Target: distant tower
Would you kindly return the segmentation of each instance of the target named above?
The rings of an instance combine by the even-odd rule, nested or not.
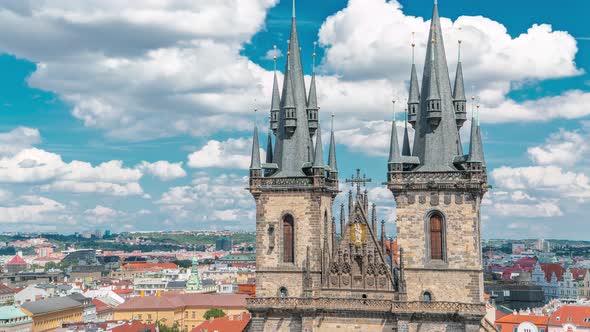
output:
[[[482,199],[488,188],[485,163],[479,125],[476,118],[472,118],[470,149],[467,155],[462,154],[459,129],[466,120],[466,102],[461,64],[459,60],[453,92],[451,88],[437,4],[435,2],[423,74],[421,92],[418,87],[415,65],[412,65],[408,103],[409,121],[415,129],[412,156],[400,156],[398,146],[391,146],[389,162],[387,184],[394,196],[396,204],[398,246],[403,250],[403,281],[407,301],[456,302],[478,304],[483,303],[483,273],[482,268],[480,208]],[[397,140],[392,136],[391,145],[397,145]]]
[[[189,280],[187,281],[186,290],[187,293],[199,293],[203,291],[203,288],[200,279],[198,269],[198,261],[195,255],[194,257],[193,255],[191,269],[191,274]]]

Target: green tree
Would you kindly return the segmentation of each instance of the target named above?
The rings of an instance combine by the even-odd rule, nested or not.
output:
[[[205,312],[204,316],[203,316],[205,320],[209,320],[211,318],[216,318],[225,317],[226,315],[226,313],[221,309],[216,308],[212,308]]]

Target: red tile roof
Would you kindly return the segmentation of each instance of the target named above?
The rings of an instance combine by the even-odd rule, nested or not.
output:
[[[251,318],[250,314],[246,312],[241,314],[228,316],[220,318],[212,319],[204,322],[194,328],[191,332],[211,332],[215,331],[224,332],[241,332],[245,329],[249,322]]]
[[[549,318],[548,316],[541,316],[532,314],[528,315],[524,315],[516,314],[518,315],[511,314],[513,315],[507,315],[500,318],[496,320],[496,324],[503,324],[507,323],[514,324],[519,324],[523,322],[529,322],[539,326],[547,325]]]
[[[577,268],[574,268],[570,269],[571,272],[574,280],[583,280],[586,274],[586,269]]]
[[[561,326],[565,324],[571,324],[575,325],[579,327],[590,327],[590,322],[585,322],[585,318],[590,318],[590,306],[564,305],[557,309],[551,316],[549,321],[549,325],[554,325]]]
[[[12,259],[8,261],[5,265],[27,265],[27,263],[23,258],[18,255],[15,255]]]
[[[113,308],[104,302],[97,299],[93,299],[92,302],[95,306],[96,308],[96,312],[99,313],[106,311],[112,310]]]
[[[195,307],[210,308],[214,307],[221,308],[244,308],[246,299],[249,295],[239,294],[181,294],[167,295],[159,297],[152,296],[148,297],[134,297],[129,299],[124,303],[115,308],[115,311],[138,310],[138,309],[149,310],[161,310],[173,308],[190,307]]]
[[[545,274],[546,280],[549,282],[551,279],[552,273],[555,273],[557,280],[561,280],[562,276],[565,271],[565,270],[560,264],[556,263],[543,263],[542,262],[541,267]]]
[[[17,293],[15,291],[15,290],[5,285],[0,283],[0,295],[13,294]]]

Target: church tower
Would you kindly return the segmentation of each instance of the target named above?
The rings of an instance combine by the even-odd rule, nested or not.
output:
[[[324,241],[333,235],[332,209],[333,200],[338,192],[338,181],[334,139],[332,133],[329,155],[329,164],[324,163],[324,152],[319,122],[315,75],[312,76],[308,96],[306,92],[294,8],[284,78],[281,94],[275,71],[271,107],[270,126],[275,140],[273,152],[270,135],[267,141],[267,158],[265,163],[260,162],[258,131],[255,126],[250,173],[249,190],[256,201],[256,266],[257,298],[301,298],[315,296],[322,284],[321,277],[324,252],[332,252],[332,241]],[[315,135],[315,147],[312,139]]]
[[[407,301],[471,303],[478,304],[483,302],[483,282],[482,257],[480,244],[481,234],[480,208],[482,199],[488,188],[485,162],[478,119],[472,117],[469,154],[463,155],[459,131],[466,119],[466,102],[460,58],[452,92],[437,5],[435,1],[423,73],[422,86],[419,91],[415,65],[412,66],[408,104],[409,122],[415,130],[415,134],[411,156],[399,155],[399,149],[392,146],[388,167],[387,185],[395,197],[397,218],[397,238],[401,253],[403,269],[403,290]],[[392,139],[392,145],[398,142]]]

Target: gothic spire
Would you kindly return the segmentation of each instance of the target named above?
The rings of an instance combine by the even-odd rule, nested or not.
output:
[[[279,114],[278,133],[275,146],[274,155],[278,167],[278,171],[272,175],[278,177],[294,177],[305,176],[302,167],[305,163],[309,161],[309,154],[312,150],[307,115],[307,99],[302,66],[301,61],[300,44],[299,44],[295,14],[295,3],[293,3],[293,15],[285,71],[281,104],[281,111]]]
[[[483,152],[483,148],[481,136],[481,132],[479,122],[479,106],[478,104],[476,116],[472,116],[471,135],[470,140],[470,144],[469,153],[467,161],[469,163],[480,163],[485,166],[485,160]]]
[[[345,226],[346,222],[345,211],[344,203],[341,203],[340,216],[340,233],[342,238],[343,236],[343,235],[345,231]]]
[[[276,67],[277,55],[273,56],[274,66],[274,72],[273,87],[271,105],[271,118],[270,120],[271,124],[271,128],[274,134],[277,135],[278,124],[279,118],[280,109],[281,109],[280,105],[281,101],[280,98],[278,81],[276,71]],[[276,55],[276,45],[273,45],[274,49]]]
[[[464,82],[462,70],[461,57],[461,45],[462,41],[460,39],[458,42],[458,60],[455,78],[453,93],[453,103],[456,119],[457,128],[460,129],[466,120],[467,120],[466,105],[467,100],[465,95]],[[459,151],[462,155],[462,150],[461,145],[460,136],[458,136]]]
[[[373,203],[372,206],[371,217],[372,221],[372,225],[373,231],[376,236],[377,232],[377,219],[376,204]]]
[[[309,95],[307,101],[307,117],[309,128],[310,135],[313,136],[317,130],[319,121],[318,114],[319,107],[318,107],[316,87],[315,65],[316,55],[316,50],[317,42],[314,42],[312,58],[312,76],[310,84]]]
[[[404,131],[402,147],[402,156],[411,156],[411,152],[410,147],[408,129],[408,111],[406,108],[405,112],[406,118],[404,124]]]
[[[420,97],[420,93],[419,86],[414,59],[415,46],[415,42],[412,40],[412,62],[410,82],[409,90],[408,107],[408,121],[414,126],[416,122],[419,109]]]
[[[273,163],[273,150],[272,139],[271,130],[269,130],[267,136],[267,147],[265,163]]]
[[[323,146],[321,138],[321,128],[318,126],[317,132],[316,143],[314,160],[313,165],[314,168],[323,168],[325,167],[323,154]]]
[[[256,125],[254,126],[253,139],[252,148],[251,159],[250,170],[260,170],[261,168],[260,151],[259,145],[258,130]]]
[[[394,112],[394,114],[392,122],[392,126],[390,142],[390,148],[388,164],[400,164],[402,163],[400,151],[398,142],[396,125],[395,116],[395,101],[391,101],[393,102]]]
[[[338,171],[335,146],[334,127],[334,114],[332,114],[331,119],[331,131],[329,147],[328,165],[330,169],[331,172],[338,172]]]
[[[451,88],[438,9],[438,5],[434,3],[428,45],[423,73],[420,105],[416,120],[414,146],[412,153],[419,158],[420,164],[415,171],[450,171],[457,170],[453,163],[458,152],[457,141],[458,133]]]

